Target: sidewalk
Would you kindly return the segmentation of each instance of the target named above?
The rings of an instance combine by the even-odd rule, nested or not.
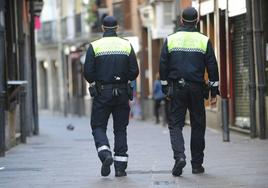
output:
[[[131,120],[128,130],[129,152],[128,176],[123,178],[115,178],[113,168],[111,175],[106,178],[100,176],[100,163],[95,148],[89,124],[89,118],[71,118],[55,117],[46,115],[40,117],[40,136],[35,136],[28,139],[28,143],[19,145],[7,152],[6,157],[0,159],[0,187],[3,188],[236,188],[240,187],[247,188],[268,188],[268,140],[251,139],[246,136],[231,134],[231,143],[223,143],[221,133],[208,128],[206,134],[206,141],[205,160],[204,165],[207,173],[200,175],[195,175],[191,174],[189,143],[190,127],[185,127],[184,132],[186,144],[187,165],[184,169],[184,174],[180,177],[172,177],[171,172],[174,163],[171,150],[168,129],[159,125],[155,125],[151,122],[146,122]],[[113,135],[110,122],[108,133],[111,142],[113,142]],[[67,130],[66,127],[70,123],[75,127],[73,131]]]

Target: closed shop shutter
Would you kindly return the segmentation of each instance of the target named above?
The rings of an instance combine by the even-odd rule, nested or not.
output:
[[[235,112],[236,126],[243,128],[249,128],[249,117],[250,113],[249,106],[249,89],[248,85],[249,81],[249,66],[247,45],[246,26],[246,14],[243,14],[232,18],[233,27],[232,48],[232,59],[234,70],[234,82]]]

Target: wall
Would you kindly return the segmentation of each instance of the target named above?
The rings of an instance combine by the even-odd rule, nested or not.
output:
[[[266,86],[266,117],[268,117],[268,85],[267,87],[268,81],[268,11],[267,13],[268,7],[268,1],[266,0],[262,0],[262,8],[263,6],[262,15],[263,20],[264,38],[264,54],[265,68]],[[268,137],[268,118],[266,120],[266,137]]]
[[[48,48],[42,48],[42,50],[39,48],[36,55],[37,57],[37,61],[38,93],[38,98],[39,108],[43,109],[47,109],[55,113],[60,112],[58,111],[63,112],[64,105],[62,104],[66,101],[64,101],[64,97],[61,96],[61,92],[60,91],[63,86],[62,84],[63,82],[63,78],[60,73],[60,62],[61,62],[58,58],[58,48],[55,46],[51,46]],[[43,63],[47,61],[47,67],[48,68],[44,69]],[[58,67],[55,67],[55,62],[59,62],[57,64]],[[47,101],[47,105],[45,104]]]

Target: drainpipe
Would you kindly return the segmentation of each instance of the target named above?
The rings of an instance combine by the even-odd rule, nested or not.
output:
[[[57,27],[58,51],[59,69],[59,74],[61,79],[60,80],[59,79],[61,88],[60,89],[60,94],[63,99],[62,101],[61,99],[61,106],[64,113],[64,116],[67,117],[69,111],[68,109],[69,105],[68,88],[68,65],[68,61],[66,61],[65,55],[63,52],[64,47],[63,44],[62,28],[61,23],[62,12],[61,8],[63,3],[62,0],[57,0],[57,20]]]
[[[225,91],[223,91],[224,96],[223,94],[221,101],[222,119],[223,142],[229,142],[230,140],[229,120],[229,102],[227,92],[228,94],[228,84],[226,83]],[[226,3],[225,21],[226,47],[226,73],[228,72],[229,56],[229,25],[228,18],[229,20],[228,13],[229,12],[228,9],[229,1],[227,0]],[[229,75],[227,75],[226,79],[228,79]],[[215,0],[214,3],[216,4]],[[224,81],[227,82],[227,80]],[[218,8],[218,3],[217,6]],[[218,12],[218,9],[217,10]],[[220,57],[219,58],[220,60]]]
[[[256,136],[256,89],[255,70],[254,54],[253,41],[253,34],[252,15],[252,1],[250,0],[246,0],[247,18],[247,41],[248,45],[249,61],[249,88],[250,108],[250,134],[251,138],[255,138]]]
[[[148,48],[148,64],[149,80],[149,98],[151,99],[153,96],[153,70],[152,53],[152,30],[150,24],[147,28],[147,32]]]
[[[145,102],[144,104],[145,98],[145,79],[146,79],[145,75],[145,71],[140,71],[141,83],[140,99],[141,109],[142,107],[141,115],[141,119],[144,120],[145,120],[145,115],[144,110]],[[140,66],[140,70],[145,70],[144,61],[145,63],[145,46],[143,42],[142,43],[142,48],[143,50],[139,53],[141,54],[140,63],[141,61]],[[143,33],[145,29],[145,28],[142,27],[141,31],[142,33],[142,39],[143,37]]]
[[[0,157],[6,156],[5,155],[5,107],[5,74],[4,70],[5,70],[4,64],[5,60],[5,35],[4,37],[5,32],[4,13],[5,2],[4,0],[0,0]]]
[[[24,40],[25,38],[23,30],[23,19],[22,21],[23,15],[22,9],[23,7],[23,1],[19,0],[17,0],[17,4],[18,20],[18,36],[19,56],[19,65],[20,63],[19,72],[20,80],[26,80],[25,67],[25,58],[24,60],[25,52],[25,44]],[[20,98],[20,119],[21,137],[21,141],[22,143],[26,143],[27,132],[28,128],[26,117],[26,100],[27,90],[26,86],[21,89]]]
[[[34,28],[35,30],[34,19],[34,0],[31,0],[30,3],[30,14],[31,18],[30,25],[30,33],[31,51],[31,57],[32,79],[32,104],[33,112],[34,128],[33,133],[34,135],[38,135],[39,133],[39,124],[38,105],[37,86],[37,75],[36,60],[36,56],[35,39],[35,35]]]
[[[258,90],[258,94],[259,102],[258,106],[259,110],[259,115],[260,135],[260,139],[265,139],[265,124],[266,120],[265,97],[265,74],[264,57],[262,44],[263,38],[263,32],[261,15],[261,11],[262,7],[261,8],[260,0],[255,0],[253,6],[254,26],[255,47],[255,60],[256,60],[258,75],[257,73],[258,79],[258,86],[257,84]]]

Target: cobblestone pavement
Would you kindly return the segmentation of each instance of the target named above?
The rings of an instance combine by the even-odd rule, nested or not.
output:
[[[6,157],[0,159],[0,187],[3,188],[118,188],[239,188],[268,188],[268,140],[251,139],[245,135],[231,134],[231,142],[227,143],[222,142],[222,134],[212,129],[207,129],[206,136],[206,145],[204,166],[206,170],[205,174],[201,175],[193,175],[191,171],[189,146],[190,126],[185,126],[184,131],[186,146],[187,164],[181,177],[172,177],[171,172],[174,163],[171,150],[168,129],[160,125],[155,125],[149,121],[143,121],[131,120],[128,130],[129,153],[128,176],[121,178],[115,178],[113,170],[109,177],[101,177],[100,172],[100,162],[97,156],[89,124],[89,118],[67,117],[44,115],[40,117],[40,136],[35,136],[28,138],[28,143],[19,145],[8,151]],[[110,120],[109,124],[108,135],[113,146],[113,134]],[[71,123],[74,127],[73,132],[65,128]]]

